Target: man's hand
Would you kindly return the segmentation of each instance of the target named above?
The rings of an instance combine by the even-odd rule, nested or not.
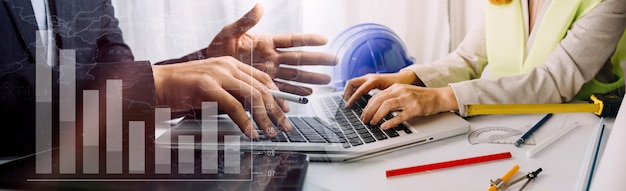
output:
[[[306,46],[319,46],[324,45],[328,42],[325,37],[314,34],[283,34],[277,35],[248,33],[248,30],[257,24],[263,15],[263,7],[258,3],[254,8],[237,21],[224,27],[216,36],[206,50],[205,57],[231,56],[242,62],[249,64],[260,70],[266,72],[273,79],[281,79],[291,81],[313,84],[326,84],[330,82],[330,76],[323,74],[303,71],[297,69],[278,66],[281,64],[296,66],[309,65],[326,65],[331,66],[337,63],[335,56],[324,53],[297,51],[289,51],[277,50],[280,48],[288,48]],[[281,91],[302,95],[309,95],[313,92],[310,88],[292,85],[291,84],[275,81]]]
[[[152,65],[158,105],[167,105],[173,109],[200,109],[202,101],[212,101],[218,103],[218,108],[227,113],[230,117],[240,128],[245,135],[251,138],[258,138],[259,136],[245,110],[249,110],[258,127],[269,137],[273,137],[277,134],[272,125],[272,123],[284,131],[290,131],[292,127],[286,118],[278,103],[284,104],[284,101],[277,102],[269,92],[269,89],[277,90],[278,88],[267,74],[237,60],[231,57],[219,57],[202,60],[190,61],[191,62],[169,65]]]

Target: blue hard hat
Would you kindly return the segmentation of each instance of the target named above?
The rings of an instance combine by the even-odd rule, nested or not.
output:
[[[347,80],[370,73],[394,73],[405,67],[414,63],[414,58],[407,56],[406,47],[400,38],[389,28],[379,24],[371,23],[363,23],[351,27],[341,33],[335,38],[330,47],[331,53],[337,55],[338,63],[334,68],[333,82],[336,89],[343,89]]]

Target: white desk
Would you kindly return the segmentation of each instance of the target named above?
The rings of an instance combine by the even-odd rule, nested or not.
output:
[[[539,168],[544,168],[535,181],[527,186],[524,190],[582,190],[595,148],[597,137],[600,131],[598,126],[599,118],[589,113],[571,113],[569,114],[556,114],[549,120],[533,135],[535,142],[540,143],[561,128],[578,123],[583,125],[573,130],[532,158],[527,157],[526,152],[535,145],[527,145],[517,148],[511,144],[491,144],[487,143],[472,145],[468,142],[468,134],[462,135],[431,143],[410,148],[352,163],[310,163],[305,183],[305,191],[312,190],[487,190],[489,186],[489,180],[499,178],[517,163],[521,169],[514,175],[513,180]],[[386,178],[384,174],[386,170],[433,163],[490,154],[511,152],[513,158],[488,162]],[[475,117],[468,119],[472,125],[472,131],[484,127],[502,126],[519,129],[524,132],[541,119],[544,115],[493,115]],[[609,133],[615,118],[605,119],[605,137]],[[519,183],[506,190],[518,190],[523,183]]]
[[[534,134],[535,142],[539,143],[562,128],[577,123],[584,125],[573,130],[533,158],[526,157],[526,151],[535,146],[527,145],[517,148],[512,145],[498,144],[482,144],[472,145],[467,141],[468,134],[462,135],[431,143],[414,147],[351,163],[310,163],[305,183],[304,191],[331,190],[470,190],[486,190],[489,186],[489,180],[501,177],[507,171],[516,164],[520,165],[520,169],[513,178],[520,177],[539,168],[543,168],[537,179],[524,190],[580,190],[590,164],[598,131],[597,123],[599,118],[589,113],[574,113],[572,114],[556,114]],[[512,152],[513,158],[488,162],[399,176],[390,178],[385,177],[386,170],[433,163],[502,152]],[[481,128],[499,126],[519,129],[524,132],[543,117],[543,115],[494,115],[475,117],[468,119],[472,125],[472,131]],[[603,136],[608,137],[615,119],[605,119],[606,128]],[[522,183],[518,183],[508,190],[518,190]],[[0,164],[8,160],[0,159]],[[626,107],[622,107],[622,111],[626,111]]]

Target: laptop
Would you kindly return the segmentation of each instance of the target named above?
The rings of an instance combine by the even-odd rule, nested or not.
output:
[[[424,144],[469,132],[470,128],[470,123],[452,112],[446,112],[429,116],[412,118],[389,130],[381,130],[378,125],[365,124],[360,120],[360,116],[371,95],[367,94],[361,97],[351,109],[344,109],[345,103],[342,92],[323,94],[310,96],[308,104],[294,106],[303,108],[291,108],[304,112],[287,113],[288,118],[294,128],[289,132],[278,131],[278,135],[271,139],[263,135],[262,131],[257,129],[261,138],[257,140],[252,140],[243,135],[237,125],[224,115],[217,117],[218,131],[209,133],[218,133],[218,146],[223,147],[224,136],[240,136],[239,143],[241,150],[280,151],[294,151],[307,153],[312,161],[328,161],[351,162],[418,145]],[[208,143],[185,145],[176,143],[170,139],[182,135],[202,135],[202,120],[186,119],[180,122],[155,140],[157,147],[171,147],[182,148],[186,146],[200,149],[203,144],[212,144]],[[394,117],[394,114],[389,114],[384,120]]]

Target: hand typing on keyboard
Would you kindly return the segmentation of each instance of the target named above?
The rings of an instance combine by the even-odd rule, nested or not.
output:
[[[447,111],[458,110],[457,100],[451,87],[433,88],[420,87],[424,85],[419,78],[411,71],[403,71],[393,74],[370,74],[360,77],[352,79],[347,82],[343,98],[347,100],[345,108],[349,108],[353,106],[361,96],[366,94],[373,89],[379,89],[383,90],[372,97],[364,108],[361,115],[361,120],[365,123],[372,125],[377,125],[382,122],[379,128],[386,130],[394,127],[406,120],[416,116],[425,116]],[[386,116],[395,111],[399,111],[396,116],[388,120],[382,120]]]

